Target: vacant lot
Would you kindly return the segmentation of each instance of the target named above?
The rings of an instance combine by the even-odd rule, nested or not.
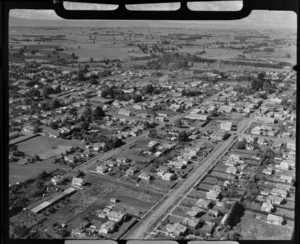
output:
[[[285,227],[281,227],[263,222],[263,221],[255,218],[255,214],[253,212],[249,211],[245,211],[244,215],[241,219],[241,224],[240,222],[241,230],[241,239],[244,240],[289,240],[291,239],[292,229],[287,228]]]
[[[87,181],[91,183],[91,187],[86,189],[85,193],[87,197],[92,196],[100,196],[101,201],[105,202],[109,202],[110,198],[115,198],[120,199],[123,206],[128,206],[128,210],[134,208],[138,211],[144,212],[148,210],[156,203],[158,202],[163,195],[158,193],[151,192],[134,186],[124,185],[121,183],[114,182],[109,180],[94,176],[88,176]]]
[[[45,170],[46,172],[50,172],[56,169],[66,169],[66,170],[70,167],[60,164],[55,164],[50,162],[51,159],[48,160],[38,161],[33,164],[19,165],[13,164],[9,164],[9,184],[14,184],[17,182],[21,182],[26,180],[30,178],[34,178]]]
[[[39,136],[17,144],[19,150],[30,156],[33,156],[37,154],[41,159],[47,159],[51,157],[59,155],[69,149],[73,146],[83,146],[83,144],[79,142],[72,141],[54,138],[52,138],[45,136]]]

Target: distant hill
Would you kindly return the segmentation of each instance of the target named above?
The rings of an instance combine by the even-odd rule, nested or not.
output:
[[[164,28],[202,28],[200,27],[208,28],[237,28],[250,29],[257,28],[292,29],[296,29],[296,15],[292,13],[286,12],[253,11],[248,17],[240,20],[228,21],[163,21],[155,20],[151,21],[147,20],[141,20],[137,21],[131,20],[98,20],[94,21],[90,20],[71,20],[57,19],[56,15],[54,19],[45,19],[21,18],[13,16],[10,16],[9,23],[10,26],[39,27],[43,26],[52,27],[141,27]]]

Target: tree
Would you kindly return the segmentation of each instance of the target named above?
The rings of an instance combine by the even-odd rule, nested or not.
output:
[[[34,156],[34,160],[37,161],[41,160],[40,159],[39,155],[35,154]]]
[[[90,59],[91,64],[92,63],[94,62],[94,61],[92,57]]]
[[[147,121],[145,121],[143,125],[145,129],[147,129],[151,128],[151,126],[149,122]]]
[[[58,129],[58,124],[57,123],[52,121],[51,123],[50,121],[49,127],[51,127],[53,129]]]
[[[68,111],[69,114],[75,116],[77,115],[77,108],[75,107],[71,107]]]
[[[103,110],[100,106],[98,106],[94,109],[93,113],[92,113],[94,118],[104,117],[105,115],[104,111]]]
[[[145,87],[145,92],[146,94],[151,93],[153,92],[155,88],[151,85],[153,84],[150,84]]]
[[[109,94],[108,89],[107,91],[106,89],[102,91],[101,94],[102,99],[103,98],[107,98],[107,97]]]
[[[143,100],[141,95],[135,94],[133,97],[133,99],[135,103],[140,102]]]
[[[64,238],[68,237],[70,233],[67,229],[63,228],[59,230],[58,233],[60,235]]]
[[[88,82],[92,85],[97,85],[98,83],[98,81],[96,79],[92,78],[90,78]]]
[[[88,103],[85,107],[85,109],[82,114],[84,119],[86,122],[90,122],[92,118],[92,112],[91,108],[89,104]]]
[[[266,72],[262,72],[258,73],[257,77],[259,80],[263,80],[266,74],[264,73]]]
[[[182,123],[180,118],[176,119],[174,122],[174,126],[181,128],[182,127]]]
[[[153,128],[154,129],[150,129],[149,132],[148,136],[151,138],[156,138],[158,133],[157,134],[157,130]]]
[[[55,89],[54,88],[54,93],[60,93],[61,91],[61,85],[57,85]]]
[[[235,146],[237,149],[245,149],[246,147],[246,141],[244,140],[242,141],[238,141]]]
[[[77,77],[79,81],[85,81],[85,79],[84,75],[85,71],[82,69],[80,69],[77,74]]]
[[[112,139],[112,147],[114,148],[121,147],[119,146],[123,145],[123,141],[119,138],[115,137],[113,138]]]
[[[72,56],[72,59],[78,59],[78,58],[73,52],[71,56]]]
[[[51,99],[50,105],[51,109],[55,109],[59,107],[60,107],[60,103],[58,99],[56,98],[52,100]]]
[[[29,91],[29,95],[32,97],[40,97],[40,91],[38,89],[34,88],[33,88]]]
[[[178,141],[187,141],[188,137],[188,136],[185,130],[181,131],[178,133]]]
[[[53,94],[54,93],[54,89],[53,88],[49,86],[45,86],[43,90],[43,96],[44,98],[48,98],[50,94]]]
[[[37,179],[44,180],[46,180],[49,175],[45,170],[41,173],[39,175],[38,173]]]
[[[50,107],[48,107],[48,102],[44,101],[41,103],[41,108],[42,110],[46,110]]]
[[[80,128],[84,130],[88,130],[89,128],[89,123],[87,122],[81,122],[80,124]]]
[[[38,133],[40,130],[41,129],[37,126],[34,126],[33,131],[34,134]]]

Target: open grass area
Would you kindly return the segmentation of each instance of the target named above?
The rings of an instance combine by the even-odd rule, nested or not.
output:
[[[112,198],[120,199],[122,204],[127,206],[132,207],[139,211],[146,211],[159,201],[159,199],[164,195],[152,192],[138,187],[126,185],[122,185],[122,183],[113,182],[109,180],[94,176],[88,176],[87,181],[91,183],[91,186],[85,190],[86,195],[87,197],[92,196],[101,196],[100,198],[104,201],[108,201]]]
[[[39,136],[33,138],[17,144],[19,150],[23,152],[28,155],[33,156],[37,154],[42,159],[47,159],[51,157],[59,155],[69,149],[73,146],[79,146],[83,147],[83,144],[79,142],[54,138],[49,137],[45,136]]]
[[[289,240],[291,239],[292,229],[287,228],[269,224],[264,222],[261,220],[255,218],[255,214],[253,212],[249,211],[245,211],[244,215],[241,219],[240,225],[241,227],[241,239],[244,240]]]
[[[9,164],[9,184],[14,184],[17,182],[21,182],[27,180],[27,179],[36,177],[36,176],[44,171],[48,172],[52,171],[56,169],[66,169],[66,171],[69,167],[65,165],[61,164],[57,164],[51,163],[51,159],[48,160],[38,161],[33,164],[19,165],[13,163]]]

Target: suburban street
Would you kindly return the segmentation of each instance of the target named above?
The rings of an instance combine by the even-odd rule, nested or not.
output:
[[[172,204],[180,199],[189,189],[193,187],[193,185],[203,177],[208,170],[210,168],[217,162],[216,158],[226,153],[228,148],[234,144],[237,139],[232,135],[228,140],[226,140],[222,146],[212,153],[207,156],[207,157],[203,159],[204,163],[193,172],[176,191],[174,191],[170,197],[161,205],[155,210],[144,220],[140,223],[128,237],[128,239],[141,239],[143,234],[148,230],[149,226],[153,224],[158,218],[160,218],[166,214],[168,209]]]
[[[90,167],[91,168],[97,161],[97,160],[101,162],[105,161],[116,155],[117,155],[126,150],[132,146],[136,143],[136,141],[146,138],[148,135],[148,131],[146,131],[133,139],[129,142],[122,146],[116,149],[110,150],[109,151],[96,156],[84,163],[74,168],[73,171],[78,170],[80,170],[86,173]],[[168,123],[172,123],[176,120],[185,116],[190,113],[192,109],[182,114],[178,114],[170,118]],[[217,93],[205,99],[203,102],[210,102],[214,99],[220,94],[225,91],[223,91],[221,91]],[[231,89],[231,87],[225,89],[226,92],[227,91]],[[160,125],[156,128],[158,128],[162,127],[162,125]]]

